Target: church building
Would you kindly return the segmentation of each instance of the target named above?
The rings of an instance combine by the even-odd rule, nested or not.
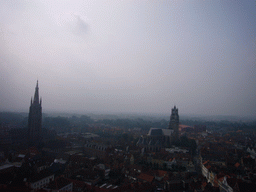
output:
[[[160,148],[165,148],[170,147],[172,141],[176,141],[179,137],[179,119],[178,110],[175,105],[171,113],[169,125],[167,129],[154,128],[150,128],[148,134],[140,137],[137,143],[137,145],[144,148],[146,152],[147,151],[159,151],[162,149]]]
[[[41,98],[39,101],[39,95],[38,80],[36,86],[35,90],[34,99],[31,98],[31,102],[29,110],[28,125],[28,140],[29,144],[34,145],[38,144],[41,140],[42,120],[42,102]]]
[[[172,113],[171,113],[169,125],[168,129],[173,130],[173,134],[172,136],[174,140],[179,138],[179,122],[178,107],[177,109],[175,105],[173,109],[172,108]]]

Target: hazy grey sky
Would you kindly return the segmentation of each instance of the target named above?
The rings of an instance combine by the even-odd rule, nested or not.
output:
[[[28,111],[31,96],[33,96],[37,78],[39,82],[39,92],[43,102],[43,111],[112,112],[136,112],[170,114],[172,106],[176,104],[181,114],[228,115],[256,115],[256,1],[249,1],[228,0],[222,1],[180,0],[170,1],[94,0],[64,0],[60,1],[44,0],[12,0],[0,2],[0,111]]]

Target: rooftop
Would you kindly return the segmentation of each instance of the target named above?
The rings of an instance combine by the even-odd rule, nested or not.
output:
[[[163,135],[162,129],[158,128],[151,128],[149,131],[148,135],[151,136],[159,136]]]

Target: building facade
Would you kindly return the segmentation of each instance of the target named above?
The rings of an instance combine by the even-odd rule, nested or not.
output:
[[[29,110],[28,125],[28,140],[29,144],[37,144],[41,141],[42,133],[41,132],[42,128],[42,102],[41,98],[39,101],[39,95],[38,80],[36,86],[35,90],[34,99],[31,98],[31,102]]]
[[[137,144],[138,146],[143,147],[145,151],[160,151],[162,147],[163,148],[170,147],[173,140],[174,141],[175,141],[179,139],[179,119],[178,110],[175,105],[171,113],[169,125],[167,129],[153,128],[150,129],[147,135],[141,136],[138,141]]]
[[[173,130],[173,135],[172,133],[173,139],[174,140],[175,140],[179,138],[179,122],[178,107],[177,109],[175,105],[173,109],[172,108],[172,113],[171,113],[169,125],[168,129]]]

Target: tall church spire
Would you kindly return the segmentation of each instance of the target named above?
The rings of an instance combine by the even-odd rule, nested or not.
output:
[[[35,87],[34,101],[35,104],[39,104],[39,90],[38,85],[38,81],[37,79],[36,89]]]
[[[41,99],[39,104],[39,95],[38,80],[36,86],[35,91],[33,103],[31,97],[31,102],[29,110],[28,127],[29,136],[28,134],[29,141],[29,144],[37,145],[40,142],[41,138],[42,120],[42,112]]]
[[[169,126],[168,128],[172,130],[173,130],[173,138],[176,138],[176,140],[179,136],[179,121],[178,108],[176,108],[176,104],[172,110],[172,112],[170,118]]]

